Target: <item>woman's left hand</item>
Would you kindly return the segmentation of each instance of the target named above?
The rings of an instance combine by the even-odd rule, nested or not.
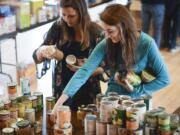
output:
[[[129,92],[133,92],[134,91],[134,87],[130,84],[126,78],[122,80],[122,78],[121,80],[118,72],[116,73],[115,74],[114,79],[118,84],[122,86]]]
[[[66,66],[72,71],[75,72],[81,67],[79,66],[67,64]]]

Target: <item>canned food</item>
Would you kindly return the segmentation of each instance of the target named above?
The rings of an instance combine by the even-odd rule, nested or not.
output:
[[[102,101],[107,101],[111,103],[114,108],[118,106],[119,98],[119,96],[108,96],[110,97],[106,97],[102,98]]]
[[[146,104],[144,103],[135,103],[134,105],[134,109],[135,107],[138,111],[138,118],[139,122],[143,124],[145,116],[146,110]]]
[[[50,112],[49,110],[46,114],[46,128],[50,129],[54,129],[55,120],[52,120],[51,116],[52,117],[53,117],[52,114],[51,110]]]
[[[56,124],[54,130],[54,135],[72,135],[72,125],[71,125],[67,128],[59,128],[58,124],[57,126]]]
[[[95,134],[96,132],[96,117],[97,119],[96,115],[88,114],[87,114],[84,121],[84,125],[85,129],[84,127],[85,133],[86,134]]]
[[[46,111],[51,111],[53,108],[55,104],[55,97],[46,97]]]
[[[108,92],[107,94],[108,98],[110,96],[114,96],[119,97],[119,94],[116,92]]]
[[[152,102],[152,96],[148,95],[143,95],[141,98],[143,99],[145,104],[146,104],[146,108],[147,112],[148,110],[152,110],[152,105],[153,107]]]
[[[23,102],[24,106],[25,104],[25,109],[32,109],[33,105],[32,107],[32,100],[26,100],[24,101]]]
[[[126,125],[126,107],[122,105],[120,105],[116,108],[115,109],[116,114],[115,112],[116,115],[115,118],[115,124],[121,127],[125,127]]]
[[[123,100],[122,103],[122,105],[128,107],[132,107],[134,104],[134,102],[130,100]]]
[[[9,83],[7,84],[8,88],[8,91],[9,99],[15,99],[17,95],[17,84],[14,82]]]
[[[11,101],[9,100],[5,100],[4,103],[4,108],[5,110],[9,110],[11,105]]]
[[[96,122],[96,135],[107,135],[107,123],[100,121],[100,119],[97,119]]]
[[[36,112],[37,110],[37,103],[38,101],[36,96],[32,96],[28,98],[30,99],[28,100],[32,101],[32,106],[35,110]]]
[[[100,108],[100,103],[103,97],[105,97],[105,95],[101,93],[100,93],[96,95],[96,103],[98,111]]]
[[[26,77],[22,77],[24,78],[20,78],[21,94],[22,93],[24,95],[31,95],[30,88],[30,78]]]
[[[131,100],[131,97],[126,95],[120,95],[119,98],[119,103],[122,104],[122,101],[127,100]]]
[[[111,114],[114,108],[112,104],[112,102],[102,100],[101,102],[100,109],[100,120],[104,122],[110,122],[112,118],[111,119]]]
[[[32,124],[36,123],[35,122],[35,110],[33,109],[26,109],[25,112],[25,119],[27,120]]]
[[[34,92],[33,95],[36,96],[37,96],[37,101],[38,99],[37,103],[37,107],[38,111],[42,110],[43,108],[43,93],[41,92]]]
[[[31,135],[32,132],[31,131],[30,122],[27,120],[22,120],[16,123],[17,127],[18,127],[16,132],[17,134],[18,135]]]
[[[2,131],[2,135],[14,135],[14,129],[12,128],[3,128]]]
[[[118,126],[116,125],[111,124],[107,124],[107,135],[118,135]]]
[[[0,113],[0,129],[4,128],[8,126],[8,121],[10,118],[10,112],[6,110],[1,110]]]
[[[132,118],[128,118],[126,121],[126,128],[130,130],[137,130],[139,127],[139,121],[138,123],[137,119]]]
[[[10,118],[12,118],[17,119],[18,117],[18,108],[15,107],[11,107],[10,110]]]
[[[170,115],[166,113],[165,113],[158,115],[158,124],[161,126],[165,126],[170,125]]]
[[[59,127],[60,128],[68,128],[70,124],[71,118],[71,114],[69,106],[59,106],[57,110],[57,124]]]
[[[22,118],[24,118],[25,112],[25,104],[21,103],[18,103],[18,108],[19,112],[18,110],[18,116]]]

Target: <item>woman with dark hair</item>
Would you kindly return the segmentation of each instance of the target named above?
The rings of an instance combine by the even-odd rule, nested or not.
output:
[[[62,14],[61,18],[54,23],[50,29],[43,43],[39,48],[34,51],[33,56],[35,63],[39,63],[48,61],[51,59],[56,59],[57,63],[55,67],[54,80],[54,95],[57,99],[61,95],[64,88],[73,75],[80,67],[84,63],[84,59],[88,57],[94,47],[95,47],[101,36],[102,30],[97,24],[92,22],[88,13],[86,4],[85,0],[61,0],[60,3],[61,14]],[[103,70],[101,67],[98,67],[91,78],[85,83],[75,95],[75,96],[69,99],[65,104],[70,106],[72,111],[76,111],[78,107],[83,104],[85,105],[93,103],[96,94],[100,93],[99,75],[102,74]],[[72,65],[67,63],[66,59],[68,55],[73,55],[76,57],[78,65]]]
[[[102,40],[95,48],[86,62],[75,74],[65,88],[62,95],[58,100],[53,110],[54,115],[58,105],[62,105],[69,97],[73,97],[79,89],[87,80],[99,65],[103,59],[106,61],[111,72],[107,92],[111,92],[114,91],[124,95],[128,95],[134,98],[138,98],[142,95],[150,95],[160,89],[168,85],[170,81],[166,66],[162,58],[155,42],[151,37],[146,34],[142,32],[137,30],[134,19],[128,10],[123,6],[119,4],[115,4],[107,6],[100,16],[101,24],[103,29],[105,33],[106,39]],[[127,78],[128,73],[133,72],[136,74],[140,74],[145,69],[152,72],[155,77],[154,80],[147,82],[142,82],[135,86],[130,83]],[[118,71],[124,71],[128,72],[122,80]]]

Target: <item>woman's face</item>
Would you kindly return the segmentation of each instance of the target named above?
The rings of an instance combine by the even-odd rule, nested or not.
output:
[[[109,25],[103,22],[101,22],[101,27],[103,28],[106,38],[110,38],[114,44],[115,43],[116,43],[120,41],[119,35],[120,36],[119,34],[120,32],[118,27],[117,26]]]
[[[78,13],[74,8],[70,7],[65,7],[67,8],[62,8],[61,11],[62,17],[65,22],[66,22],[69,27],[76,27],[78,25],[79,21],[79,14]]]

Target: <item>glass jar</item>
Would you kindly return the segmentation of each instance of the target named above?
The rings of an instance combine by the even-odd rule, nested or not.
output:
[[[16,123],[17,127],[16,132],[17,135],[31,135],[31,131],[30,122],[27,120],[22,120]]]
[[[14,129],[12,128],[3,128],[2,131],[2,135],[14,135]]]

